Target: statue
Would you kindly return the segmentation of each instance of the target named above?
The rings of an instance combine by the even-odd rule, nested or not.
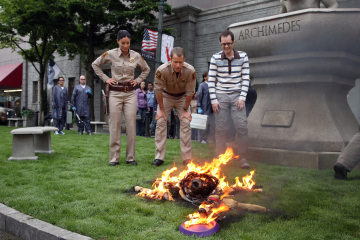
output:
[[[280,0],[280,7],[281,5],[280,13],[284,13],[294,11],[300,10],[308,8],[320,8],[320,1],[328,8],[338,8],[338,3],[335,1],[337,0]]]

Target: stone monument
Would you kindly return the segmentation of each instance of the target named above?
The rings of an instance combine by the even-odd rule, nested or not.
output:
[[[248,120],[249,138],[249,149],[252,161],[289,166],[322,169],[332,168],[340,152],[357,131],[358,123],[347,103],[347,94],[355,84],[355,79],[360,78],[360,46],[359,42],[360,32],[359,24],[360,20],[360,9],[307,8],[300,10],[249,21],[231,24],[229,28],[235,35],[235,49],[247,52],[249,57],[252,80],[252,86],[256,89],[258,97],[256,103]]]
[[[280,13],[284,13],[294,11],[310,8],[320,8],[320,2],[322,2],[326,8],[338,8],[338,4],[336,0],[280,0],[280,4],[281,8],[280,9]]]

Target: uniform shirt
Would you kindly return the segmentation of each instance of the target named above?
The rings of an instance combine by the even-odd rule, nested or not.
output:
[[[230,60],[227,58],[223,51],[220,52],[213,55],[210,62],[209,76],[208,83],[211,102],[213,104],[218,102],[216,97],[216,93],[228,93],[239,92],[239,99],[245,102],[250,81],[249,74],[250,76],[248,57],[245,52],[239,51],[234,50],[234,58]],[[219,81],[215,87],[215,82],[216,78]]]
[[[186,92],[186,96],[193,96],[194,94],[196,83],[196,73],[194,67],[184,61],[182,68],[177,77],[175,72],[172,67],[171,62],[167,62],[158,67],[155,78],[154,83],[155,94],[163,93],[163,89],[164,90],[172,94],[176,94]],[[173,98],[173,97],[165,93],[164,92],[164,96],[168,98]]]
[[[140,76],[134,80],[139,84],[146,78],[150,71],[150,69],[146,62],[141,56],[140,54],[130,49],[127,55],[123,54],[119,47],[108,51],[104,53],[93,62],[92,66],[96,74],[105,82],[110,78],[105,74],[103,72],[100,67],[101,66],[108,63],[111,64],[111,73],[112,77],[118,82],[122,83],[124,82],[128,82],[132,79],[134,79],[134,73],[137,66],[141,68],[142,72]]]

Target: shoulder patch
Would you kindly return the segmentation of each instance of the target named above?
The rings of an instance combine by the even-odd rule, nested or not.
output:
[[[161,79],[162,75],[161,71],[159,70],[157,70],[156,74],[156,78],[159,79]]]
[[[145,61],[143,57],[141,56],[140,56],[143,61]]]
[[[194,71],[192,75],[192,80],[196,80],[196,72]]]
[[[100,56],[103,58],[104,58],[108,55],[108,51],[107,51]]]

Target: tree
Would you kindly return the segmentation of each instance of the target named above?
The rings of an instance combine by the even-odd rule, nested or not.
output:
[[[91,65],[95,58],[95,49],[103,49],[111,47],[118,47],[115,40],[118,31],[122,29],[126,29],[134,36],[132,42],[138,40],[142,29],[143,24],[155,25],[156,16],[153,14],[158,11],[159,0],[129,0],[125,1],[113,0],[68,0],[67,5],[69,13],[78,25],[77,31],[72,31],[71,36],[67,39],[67,43],[63,46],[65,51],[68,52],[70,57],[80,54],[84,56],[84,65],[86,72],[87,83],[93,90],[94,84],[94,72]],[[165,3],[165,14],[171,14],[171,7]],[[94,108],[93,101],[91,101],[91,118],[94,119]]]
[[[68,10],[64,4],[65,0],[0,0],[1,11],[0,12],[0,48],[11,48],[18,51],[23,58],[31,63],[39,75],[40,111],[40,124],[43,125],[44,121],[43,117],[44,105],[44,79],[48,63],[54,52],[58,51],[61,55],[65,55],[63,45],[68,37],[68,32],[77,28],[72,17],[68,14]]]

